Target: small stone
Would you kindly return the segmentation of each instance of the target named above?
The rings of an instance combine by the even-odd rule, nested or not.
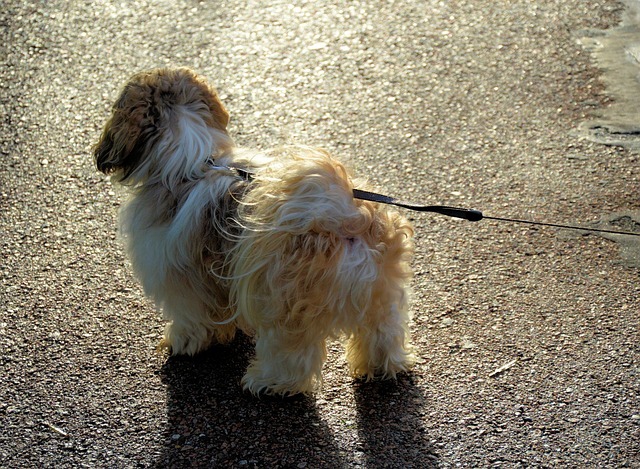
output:
[[[446,327],[451,326],[454,322],[455,321],[451,318],[445,318],[441,320],[440,327]]]
[[[462,345],[461,348],[465,350],[472,349],[477,347],[478,346],[466,337],[463,337]]]

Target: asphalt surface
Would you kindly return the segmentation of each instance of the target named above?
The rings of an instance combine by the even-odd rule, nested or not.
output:
[[[0,12],[0,244],[0,466],[8,468],[45,467],[309,467],[640,467],[639,280],[636,240],[496,222],[461,222],[435,215],[409,213],[417,228],[412,334],[421,362],[395,383],[355,383],[349,376],[338,343],[331,344],[322,390],[312,397],[258,400],[241,392],[238,383],[252,352],[247,337],[194,358],[170,358],[155,350],[164,325],[134,279],[116,236],[116,213],[125,197],[92,167],[91,151],[119,88],[134,71],[162,65],[186,65],[209,77],[232,113],[231,132],[240,145],[263,148],[294,141],[328,148],[385,193],[419,202],[474,207],[489,215],[640,230],[639,155],[626,147],[599,144],[586,137],[580,126],[602,114],[614,100],[591,52],[621,19],[623,6],[611,0],[469,0],[292,2],[102,1],[6,1]]]

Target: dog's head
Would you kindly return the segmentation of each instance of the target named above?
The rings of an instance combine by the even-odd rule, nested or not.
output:
[[[112,109],[112,114],[105,127],[100,140],[94,150],[96,166],[102,173],[115,175],[120,182],[133,184],[145,181],[155,176],[166,182],[173,179],[186,178],[216,150],[216,146],[230,145],[226,129],[229,119],[229,115],[214,89],[207,84],[205,80],[187,68],[169,69],[164,68],[142,72],[133,76],[125,86]]]

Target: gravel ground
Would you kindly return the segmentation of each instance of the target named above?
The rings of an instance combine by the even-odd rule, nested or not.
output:
[[[640,467],[639,270],[619,252],[637,252],[638,242],[563,231],[486,221],[475,224],[429,215],[411,214],[417,228],[412,335],[421,359],[415,370],[393,383],[354,383],[348,375],[339,343],[331,344],[323,390],[311,397],[257,400],[239,391],[239,379],[252,353],[246,337],[192,359],[167,357],[155,350],[164,324],[133,278],[116,235],[116,212],[124,196],[92,167],[91,151],[122,82],[137,70],[162,65],[187,65],[211,78],[232,113],[231,132],[240,145],[263,147],[295,141],[327,147],[386,193],[427,203],[471,206],[491,215],[570,223],[621,223],[640,232],[639,154],[618,146],[605,146],[581,137],[579,125],[601,113],[612,101],[583,37],[597,45],[602,30],[617,25],[624,6],[612,0],[468,0],[292,2],[102,1],[5,1],[0,16],[0,105],[2,120],[0,131],[0,364],[0,466],[5,467],[294,467]]]

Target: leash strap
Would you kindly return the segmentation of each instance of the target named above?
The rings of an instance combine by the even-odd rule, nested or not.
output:
[[[479,221],[483,219],[506,222],[551,227],[583,231],[623,235],[634,236],[640,236],[640,232],[633,232],[574,226],[554,223],[538,222],[527,220],[498,217],[486,216],[479,210],[447,206],[435,205],[422,205],[416,204],[373,192],[357,189],[353,189],[353,196],[357,199],[397,206],[415,211],[436,213],[451,217],[463,219],[473,222]],[[237,167],[219,166],[211,157],[207,162],[211,169],[231,171],[236,173],[242,179],[248,182],[252,181],[254,177],[253,171]]]
[[[419,205],[397,199],[387,196],[371,192],[358,189],[353,189],[354,198],[393,205],[416,211],[437,213],[452,217],[465,219],[471,221],[480,221],[483,217],[481,212],[476,210],[446,206],[429,206]]]
[[[574,230],[614,234],[634,236],[640,236],[640,232],[621,231],[577,226],[532,221],[499,217],[485,216],[478,210],[445,206],[431,206],[419,205],[400,200],[384,195],[358,189],[353,189],[354,198],[364,200],[392,205],[422,212],[432,212],[441,214],[452,217],[464,219],[474,222],[484,219],[507,222],[551,227]]]

